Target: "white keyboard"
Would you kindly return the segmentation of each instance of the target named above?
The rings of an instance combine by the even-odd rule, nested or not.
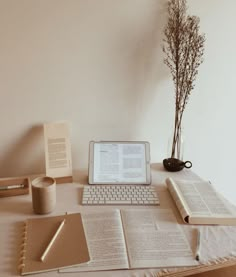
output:
[[[84,185],[82,201],[82,205],[159,205],[159,199],[156,191],[154,186],[141,185],[89,185],[85,186]]]

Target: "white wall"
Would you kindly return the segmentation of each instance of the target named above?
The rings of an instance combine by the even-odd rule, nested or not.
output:
[[[0,0],[0,109],[1,113],[0,176],[7,177],[44,172],[44,160],[42,123],[57,120],[68,120],[71,124],[71,132],[73,163],[74,169],[87,166],[88,142],[93,139],[123,140],[136,139],[151,141],[152,162],[159,162],[167,156],[167,144],[173,124],[174,108],[174,91],[169,70],[163,63],[163,54],[161,48],[163,27],[166,19],[165,8],[166,0],[128,0],[124,1],[110,0]],[[205,61],[200,68],[196,84],[184,115],[184,129],[186,139],[185,158],[193,161],[193,170],[201,176],[212,181],[230,199],[236,203],[235,163],[236,145],[236,129],[234,121],[236,113],[234,107],[236,100],[234,78],[235,74],[236,56],[235,14],[236,2],[232,0],[221,1],[217,0],[188,0],[189,12],[199,16],[201,20],[201,31],[206,33]]]

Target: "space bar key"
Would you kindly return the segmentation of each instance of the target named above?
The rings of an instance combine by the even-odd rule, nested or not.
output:
[[[123,204],[131,204],[131,201],[127,200],[113,200],[115,201],[110,200],[106,200],[105,203],[106,204],[112,204],[116,205]]]

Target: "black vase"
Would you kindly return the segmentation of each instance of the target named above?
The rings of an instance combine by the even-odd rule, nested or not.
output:
[[[189,161],[185,161],[185,162],[180,160],[176,158],[168,158],[163,160],[163,164],[164,168],[168,171],[174,172],[182,170],[184,168],[190,168],[192,167],[192,163]]]

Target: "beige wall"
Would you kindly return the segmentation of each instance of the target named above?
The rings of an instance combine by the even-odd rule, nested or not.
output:
[[[0,176],[5,177],[44,172],[44,161],[42,123],[57,120],[68,120],[71,124],[71,132],[73,163],[75,169],[87,166],[88,142],[93,139],[114,140],[121,139],[125,140],[136,139],[151,141],[152,162],[158,162],[167,156],[167,144],[173,123],[174,101],[173,87],[168,69],[163,63],[163,54],[161,50],[161,39],[165,16],[164,10],[165,0],[35,0],[0,0],[0,109],[1,113]],[[225,195],[236,203],[236,190],[234,180],[236,145],[236,130],[234,121],[236,113],[235,106],[236,100],[234,79],[235,75],[236,53],[235,18],[236,2],[232,0],[221,1],[217,0],[188,0],[189,12],[201,17],[201,30],[206,33],[205,62],[201,65],[196,85],[185,112],[184,131],[186,139],[185,158],[193,161],[195,173],[214,182]]]

